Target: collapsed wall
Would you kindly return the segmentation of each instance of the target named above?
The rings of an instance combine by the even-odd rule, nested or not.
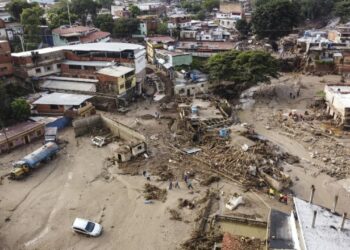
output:
[[[73,121],[73,126],[76,137],[82,136],[97,129],[108,128],[113,135],[126,141],[140,142],[144,142],[146,138],[142,134],[127,126],[117,121],[99,114]]]

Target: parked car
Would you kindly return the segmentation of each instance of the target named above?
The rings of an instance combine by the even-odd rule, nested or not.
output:
[[[84,234],[95,237],[101,235],[102,231],[102,227],[100,224],[84,219],[80,218],[76,218],[72,226],[73,231],[79,233]]]

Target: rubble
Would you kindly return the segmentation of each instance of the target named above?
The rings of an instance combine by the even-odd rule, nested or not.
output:
[[[169,209],[169,212],[171,216],[170,218],[171,220],[175,220],[182,221],[182,218],[180,212],[175,209]]]
[[[167,197],[167,190],[165,189],[161,189],[154,185],[147,183],[145,185],[144,196],[146,200],[159,200],[163,202],[165,202]]]

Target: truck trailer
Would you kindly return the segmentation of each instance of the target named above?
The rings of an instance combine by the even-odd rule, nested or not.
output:
[[[14,163],[14,167],[9,176],[12,179],[20,179],[27,175],[34,169],[38,167],[42,163],[51,160],[56,154],[59,150],[59,148],[57,144],[53,142],[49,142],[44,145],[30,154],[24,157],[20,160]]]

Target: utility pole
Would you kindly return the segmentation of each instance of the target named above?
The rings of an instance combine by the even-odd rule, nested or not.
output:
[[[72,26],[71,22],[70,11],[69,4],[69,0],[67,0],[67,9],[69,22],[70,26]]]
[[[23,35],[19,34],[16,35],[19,37],[21,43],[22,51],[24,52],[25,51],[24,44],[24,40]]]

